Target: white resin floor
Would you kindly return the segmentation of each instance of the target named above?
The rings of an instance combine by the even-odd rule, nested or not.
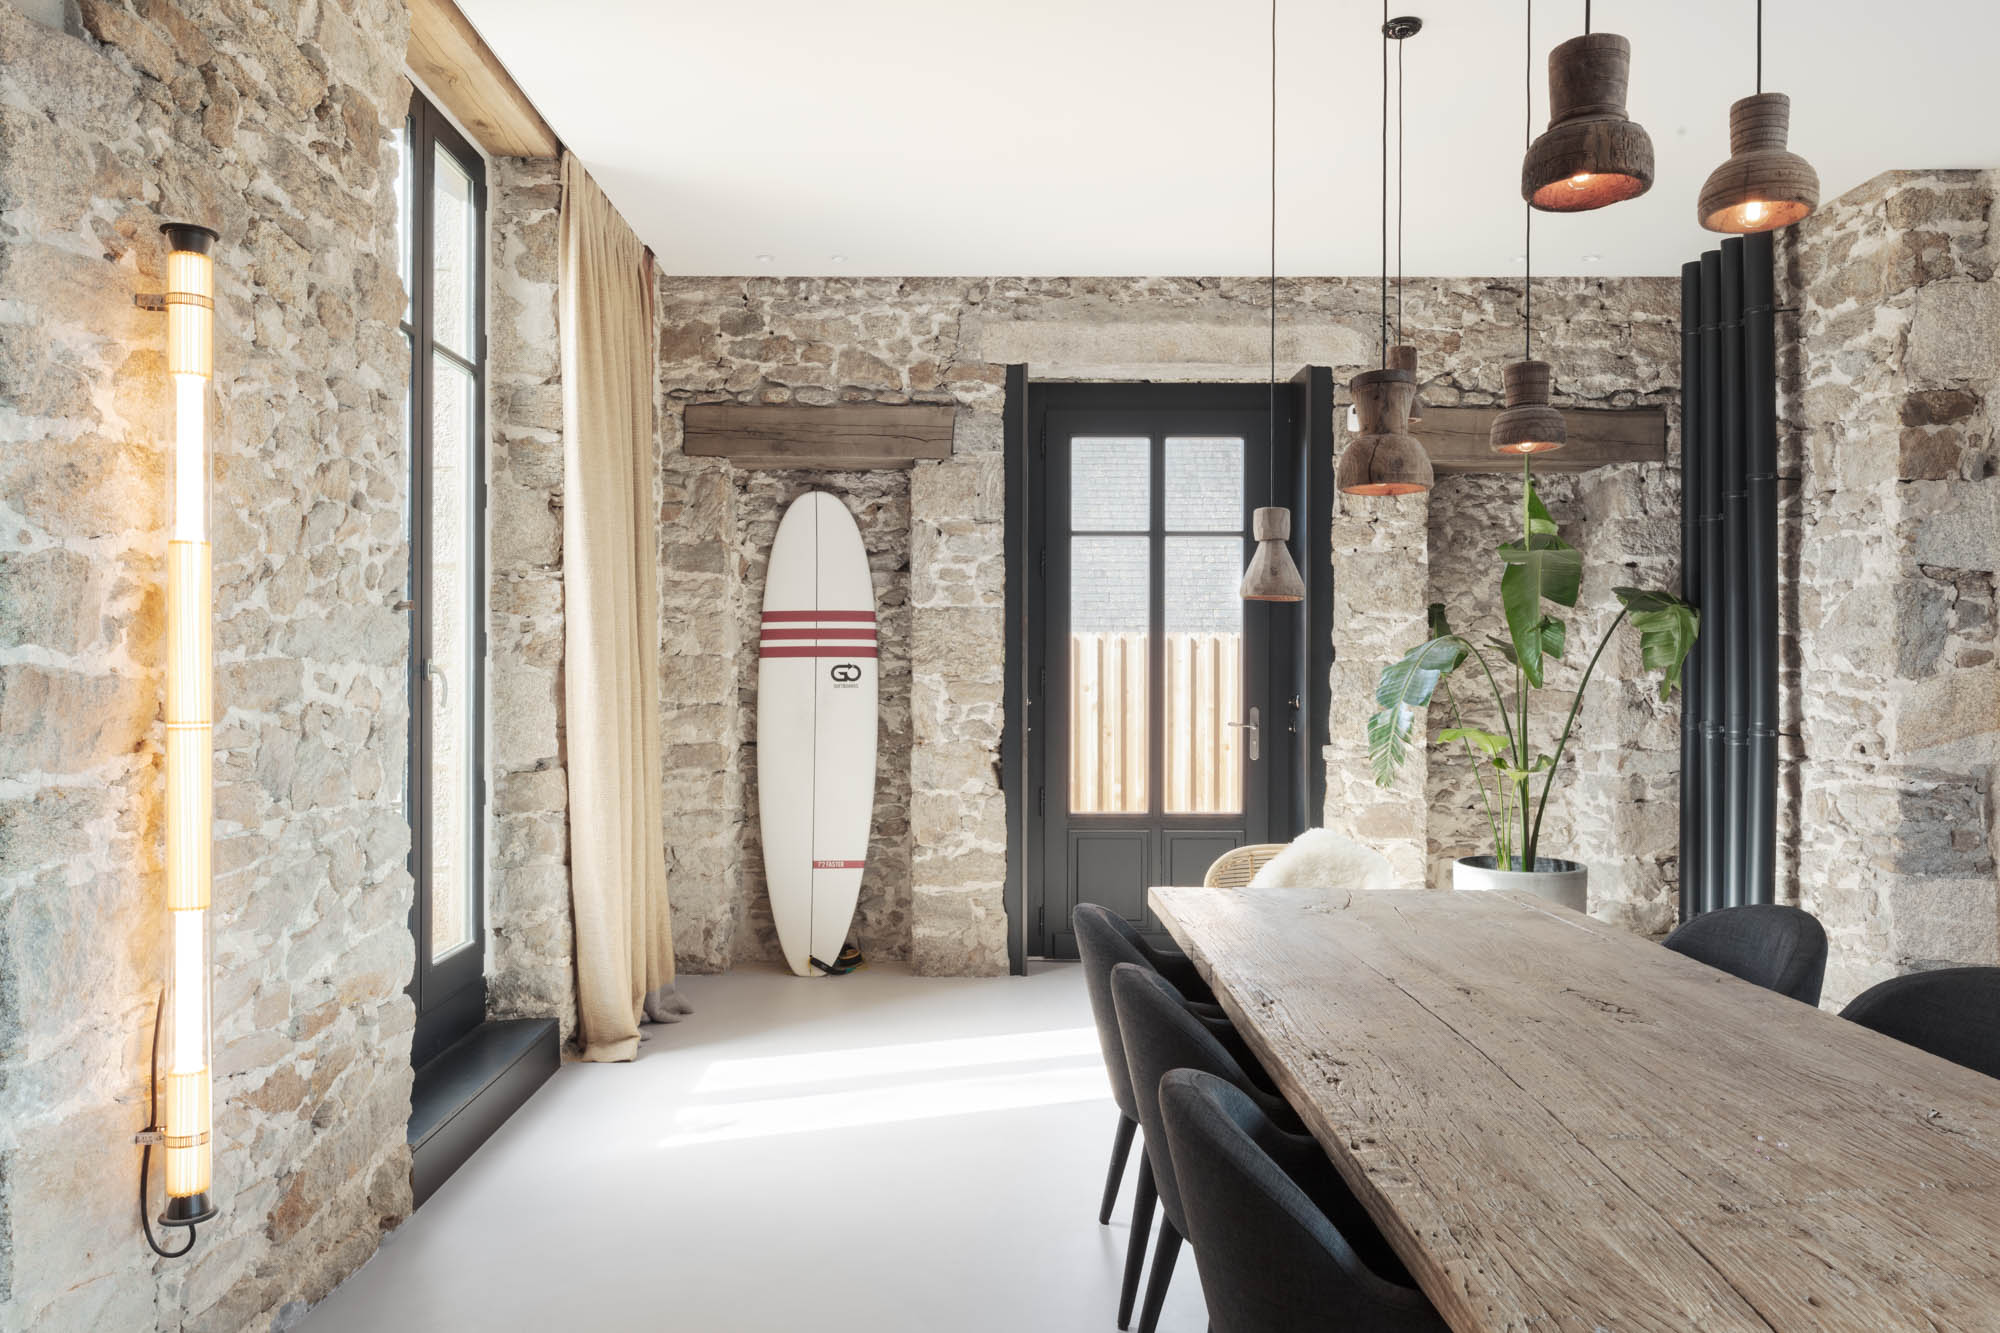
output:
[[[695,1013],[679,1025],[655,1027],[632,1065],[567,1065],[354,1275],[304,1320],[304,1333],[384,1333],[389,1330],[659,1330],[677,1333],[759,1333],[763,1330],[888,1333],[1107,1333],[1113,1331],[1138,1146],[1111,1227],[1095,1221],[1115,1117],[1077,965],[1043,964],[1021,979],[922,979],[879,965],[841,979],[803,980],[765,969],[681,980]],[[1193,1257],[1184,1251],[1160,1327],[1163,1333],[1201,1333],[1206,1324]]]

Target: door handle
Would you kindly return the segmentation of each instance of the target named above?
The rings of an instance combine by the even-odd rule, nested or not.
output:
[[[449,709],[449,679],[443,670],[434,662],[426,662],[425,669],[427,679],[438,687],[438,707],[441,712]]]
[[[1260,758],[1260,711],[1256,706],[1248,710],[1248,721],[1232,721],[1225,725],[1231,728],[1241,729],[1246,732],[1247,750],[1247,758],[1254,762]]]

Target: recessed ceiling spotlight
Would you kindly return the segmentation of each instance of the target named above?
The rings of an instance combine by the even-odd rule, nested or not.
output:
[[[755,256],[757,262],[761,264],[769,264],[774,261],[774,257],[770,254],[759,254]]]
[[[829,256],[829,262],[836,264],[841,264],[846,262],[846,257],[840,253]]]
[[[1602,262],[1603,256],[1598,253],[1590,253],[1583,256],[1583,261],[1587,264],[1596,264]]]

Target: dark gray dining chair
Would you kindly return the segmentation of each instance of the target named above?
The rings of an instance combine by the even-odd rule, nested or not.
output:
[[[1717,969],[1813,1006],[1819,1002],[1828,952],[1826,933],[1815,917],[1799,908],[1779,905],[1747,905],[1705,912],[1682,924],[1665,939],[1665,946]]]
[[[1189,986],[1198,987],[1197,995],[1211,995],[1185,955],[1152,948],[1125,919],[1098,904],[1082,903],[1073,910],[1072,921],[1085,978],[1087,992],[1114,1101],[1120,1114],[1099,1213],[1100,1224],[1109,1223],[1139,1120],[1110,990],[1110,970],[1119,963],[1130,963],[1159,971],[1187,999],[1188,1007],[1229,1046],[1238,1045],[1233,1031],[1219,1006],[1189,996]],[[1150,1190],[1142,1190],[1142,1203],[1150,1210]]]
[[[1439,1333],[1447,1328],[1314,1140],[1280,1130],[1250,1096],[1212,1074],[1182,1068],[1165,1074],[1158,1094],[1179,1192],[1213,1333]]]
[[[1861,993],[1842,1010],[1842,1017],[1990,1077],[2000,1078],[2000,967],[1972,966],[1919,972],[1888,979]]]
[[[1173,1165],[1159,1111],[1159,1085],[1170,1070],[1185,1068],[1202,1070],[1237,1086],[1275,1121],[1294,1132],[1300,1125],[1284,1100],[1264,1092],[1218,1037],[1186,1008],[1177,992],[1159,973],[1125,962],[1112,969],[1111,989],[1143,1135],[1145,1159],[1141,1185],[1151,1184],[1164,1215],[1140,1317],[1140,1333],[1154,1332],[1186,1230]],[[1132,1296],[1136,1289],[1151,1224],[1135,1211],[1118,1318],[1119,1329],[1130,1327]]]

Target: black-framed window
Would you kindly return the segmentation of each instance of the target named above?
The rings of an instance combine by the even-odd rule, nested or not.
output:
[[[412,1059],[419,1065],[482,1021],[485,1001],[484,899],[486,582],[485,315],[485,165],[479,153],[420,92],[413,94],[401,142],[400,266],[408,299],[401,328],[411,356],[406,438],[411,471],[406,524],[411,559],[407,597],[411,615],[409,760],[404,797],[412,832],[411,871],[417,885],[411,921],[418,949],[411,991],[418,1012]]]

